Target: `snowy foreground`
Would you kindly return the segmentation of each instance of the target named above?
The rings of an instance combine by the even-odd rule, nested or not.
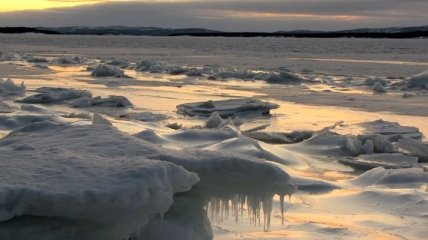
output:
[[[110,239],[342,239],[425,239],[428,234],[428,145],[423,135],[428,133],[428,112],[426,106],[428,83],[428,72],[416,73],[403,78],[363,76],[328,76],[306,71],[296,72],[281,68],[269,70],[208,65],[181,65],[146,59],[137,61],[79,55],[20,53],[0,51],[0,196],[0,239]],[[295,96],[295,104],[286,101]]]

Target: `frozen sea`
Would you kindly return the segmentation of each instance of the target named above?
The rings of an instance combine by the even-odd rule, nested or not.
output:
[[[133,37],[129,36],[53,36],[26,34],[0,36],[0,239],[202,239],[425,239],[428,213],[428,144],[425,137],[428,133],[428,39],[320,39],[264,38]]]

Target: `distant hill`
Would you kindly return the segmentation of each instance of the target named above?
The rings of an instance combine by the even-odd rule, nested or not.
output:
[[[428,38],[428,26],[408,27],[373,28],[366,28],[349,30],[335,31],[319,31],[299,30],[271,32],[228,32],[199,28],[185,28],[179,29],[151,27],[133,27],[119,26],[97,27],[75,26],[73,27],[40,27],[34,28],[18,27],[14,28],[12,27],[0,28],[0,33],[36,33],[53,34],[76,35],[119,35],[142,36],[187,36],[210,37],[283,37],[306,38]]]
[[[67,27],[51,28],[37,27],[41,30],[58,32],[62,34],[88,35],[121,35],[144,36],[167,36],[185,34],[213,33],[221,33],[218,31],[211,30],[199,28],[190,28],[176,29],[168,28],[146,27],[130,27],[120,26],[98,27],[87,27],[77,26],[75,27]]]
[[[50,30],[44,30],[36,28],[20,27],[0,27],[0,33],[9,34],[16,34],[29,33],[33,33],[50,34],[59,34],[58,32]]]

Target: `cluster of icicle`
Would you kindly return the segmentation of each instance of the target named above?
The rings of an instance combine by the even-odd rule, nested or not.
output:
[[[232,217],[237,222],[244,217],[244,212],[246,211],[251,224],[260,226],[261,224],[262,214],[263,216],[263,223],[264,231],[269,231],[270,227],[273,202],[274,195],[266,195],[262,196],[242,194],[236,194],[231,197],[215,197],[211,198],[206,207],[207,213],[212,222],[222,223],[221,222]],[[280,195],[280,203],[282,224],[284,224],[284,219],[285,201],[284,199],[285,195]]]

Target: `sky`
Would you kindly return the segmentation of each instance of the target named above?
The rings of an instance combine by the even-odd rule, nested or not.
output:
[[[375,28],[379,27],[428,25],[428,0],[135,0],[131,1],[123,0],[0,0],[0,26],[27,26],[31,27],[44,26],[48,27],[71,26],[133,26],[178,28],[197,27],[229,31],[272,31],[305,29],[306,30],[340,30],[358,28]]]

